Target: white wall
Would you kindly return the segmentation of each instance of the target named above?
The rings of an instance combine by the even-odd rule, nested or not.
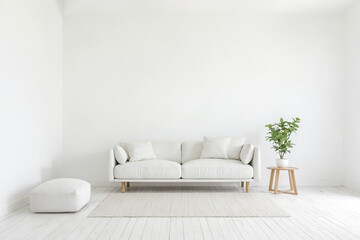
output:
[[[54,165],[60,160],[62,153],[62,6],[62,2],[53,0],[49,1],[35,0],[0,0],[0,7],[0,152],[0,216],[9,211],[27,203],[28,201],[27,195],[30,189],[45,180],[56,176]]]
[[[189,1],[179,8],[163,4],[141,3],[137,1],[78,1],[65,1],[64,26],[64,175],[86,179],[94,183],[102,183],[106,181],[107,150],[122,140],[200,140],[203,135],[214,136],[246,136],[248,140],[263,149],[263,179],[260,185],[268,184],[269,173],[265,167],[274,164],[275,155],[264,138],[266,131],[263,125],[276,121],[281,117],[299,117],[303,120],[298,135],[293,137],[297,145],[290,156],[292,165],[300,167],[297,178],[298,185],[341,185],[343,163],[343,115],[338,113],[343,112],[344,36],[344,14],[332,10],[313,13],[305,9],[295,12],[290,8],[250,8],[243,2],[220,5],[228,7],[219,10],[215,7],[203,8]],[[284,175],[283,184],[287,181]]]
[[[346,101],[345,105],[346,113],[345,131],[346,135],[345,147],[346,161],[346,165],[344,171],[344,186],[359,190],[360,190],[360,177],[359,173],[360,169],[360,159],[359,155],[360,141],[360,107],[359,109],[360,97],[359,93],[360,91],[360,1],[355,1],[354,5],[352,5],[346,16],[347,37],[346,66],[347,66],[346,73],[346,93],[345,91]]]

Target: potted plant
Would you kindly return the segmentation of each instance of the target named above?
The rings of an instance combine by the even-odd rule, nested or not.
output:
[[[280,158],[276,160],[277,167],[287,167],[289,164],[289,160],[286,158],[284,158],[285,154],[290,153],[290,150],[295,144],[292,143],[290,139],[292,133],[296,133],[299,127],[300,119],[298,118],[293,118],[291,122],[282,120],[284,119],[280,118],[280,123],[269,124],[264,127],[268,128],[269,132],[267,133],[266,140],[272,143],[272,148],[275,149],[275,152],[278,153]]]

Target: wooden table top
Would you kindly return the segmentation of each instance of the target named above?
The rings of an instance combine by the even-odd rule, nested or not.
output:
[[[298,168],[296,167],[288,167],[282,168],[275,166],[269,166],[271,167],[267,167],[267,169],[276,170],[298,170]]]

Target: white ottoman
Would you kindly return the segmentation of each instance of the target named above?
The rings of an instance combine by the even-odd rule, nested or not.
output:
[[[34,189],[30,193],[30,207],[31,211],[36,212],[74,212],[78,211],[87,204],[90,198],[91,192],[91,187],[89,183],[85,181],[79,179],[63,178],[51,180],[41,184]]]

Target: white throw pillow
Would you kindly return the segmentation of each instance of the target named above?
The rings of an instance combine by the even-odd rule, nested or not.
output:
[[[138,142],[126,143],[126,147],[129,154],[130,160],[131,162],[136,161],[145,160],[154,159],[157,157],[156,156],[153,149],[152,144],[149,140],[148,142]]]
[[[123,147],[119,146],[115,146],[114,149],[114,153],[116,161],[120,164],[124,164],[127,160],[128,159],[128,155],[124,149]]]
[[[239,160],[240,158],[240,153],[243,146],[245,142],[245,138],[243,137],[232,137],[230,142],[229,145],[227,155],[229,159],[234,159]]]
[[[240,155],[240,160],[241,160],[243,164],[249,164],[252,160],[254,154],[255,146],[251,144],[245,144],[242,149]]]
[[[202,153],[200,158],[204,159],[207,158],[213,158],[226,159],[228,158],[227,154],[228,148],[231,138],[227,137],[219,138],[214,138],[204,137]]]

